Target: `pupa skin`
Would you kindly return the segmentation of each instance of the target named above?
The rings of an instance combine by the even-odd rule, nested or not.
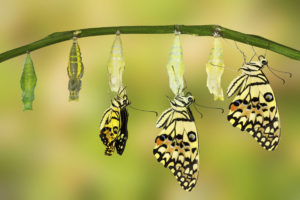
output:
[[[216,37],[218,38],[214,38],[214,44],[212,49],[211,50],[209,59],[206,65],[207,79],[207,86],[209,90],[210,93],[214,95],[214,99],[215,101],[219,99],[224,102],[223,90],[221,86],[221,79],[224,69],[223,51],[221,43],[220,38]]]

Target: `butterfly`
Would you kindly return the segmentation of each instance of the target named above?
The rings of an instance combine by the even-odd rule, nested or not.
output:
[[[267,78],[262,71],[263,67],[268,65],[268,62],[263,55],[259,55],[258,61],[254,61],[244,64],[244,66],[240,68],[242,70],[242,74],[232,81],[228,88],[227,93],[228,97],[230,97],[237,92],[237,95],[229,106],[229,113],[227,117],[229,122],[235,127],[239,128],[243,131],[248,131],[258,143],[265,149],[270,151],[275,149],[279,143],[280,133],[281,132],[280,127],[279,112],[276,103],[275,96]]]
[[[79,92],[81,88],[81,79],[83,75],[84,71],[84,66],[83,66],[81,54],[79,46],[76,37],[75,39],[74,37],[73,42],[70,52],[69,58],[69,62],[67,70],[69,78],[69,82],[68,87],[70,94],[69,99],[72,100],[78,100],[79,96]]]
[[[121,155],[123,154],[128,137],[127,122],[128,124],[128,113],[126,108],[130,103],[124,89],[118,93],[117,97],[112,100],[110,108],[105,111],[101,120],[100,125],[100,133],[99,135],[101,140],[106,147],[105,154],[106,155],[110,156],[114,153],[115,147],[118,154]]]
[[[169,168],[183,189],[190,191],[194,188],[198,178],[199,159],[198,136],[193,115],[189,107],[195,100],[193,96],[189,94],[185,96],[181,95],[177,95],[174,100],[170,100],[171,107],[162,113],[156,124],[156,128],[162,128],[162,130],[155,140],[155,146],[153,150],[153,154],[160,163]]]

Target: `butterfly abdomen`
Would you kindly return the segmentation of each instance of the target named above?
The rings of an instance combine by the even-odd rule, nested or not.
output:
[[[109,146],[107,146],[105,150],[105,155],[110,156],[114,153],[115,146],[113,145]]]

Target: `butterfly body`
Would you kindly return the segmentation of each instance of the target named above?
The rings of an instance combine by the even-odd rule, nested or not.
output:
[[[106,146],[105,155],[111,156],[114,152],[115,149],[117,149],[117,153],[122,156],[128,137],[128,132],[127,128],[128,118],[128,113],[126,107],[126,106],[130,104],[128,98],[126,94],[119,94],[117,97],[112,100],[110,108],[105,111],[101,120],[100,127],[100,138],[104,145]]]
[[[280,136],[280,127],[279,112],[276,103],[273,91],[265,74],[261,71],[267,64],[267,62],[263,56],[259,56],[259,61],[247,63],[241,68],[242,74],[231,82],[227,91],[228,98],[237,92],[236,96],[229,107],[228,121],[235,127],[239,128],[243,131],[248,131],[260,145],[267,150],[274,150],[278,144]]]
[[[171,107],[162,114],[156,123],[156,127],[163,129],[160,134],[156,138],[153,153],[158,161],[164,165],[164,166],[169,168],[183,189],[190,191],[193,189],[197,181],[198,175],[199,160],[198,137],[193,115],[189,107],[194,100],[194,96],[176,96],[173,101],[170,101]]]

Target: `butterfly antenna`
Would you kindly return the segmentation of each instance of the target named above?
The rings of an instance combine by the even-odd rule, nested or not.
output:
[[[120,94],[125,90],[127,86],[123,87],[124,88],[120,87],[119,90],[118,94]]]
[[[209,109],[216,109],[221,110],[222,114],[224,113],[224,109],[219,107],[212,107],[199,104],[195,103],[193,103],[199,107],[201,107]]]
[[[247,63],[246,62],[246,56],[244,52],[239,48],[236,42],[235,43],[236,48],[240,51],[240,52],[243,56],[244,62],[243,64]]]
[[[169,101],[173,100],[168,96],[166,96]]]
[[[200,114],[200,118],[203,118],[203,113],[200,112],[194,104],[194,107],[197,113],[198,112]]]
[[[280,78],[278,79],[282,80],[284,86],[285,82],[285,79],[284,79],[278,75],[274,72],[273,73],[273,69],[272,69],[269,67],[268,66],[269,71],[274,75],[276,76],[274,77]]]
[[[216,65],[210,62],[211,65],[213,66],[222,68],[226,70],[234,72],[238,72],[238,70],[233,69],[233,68],[221,66],[220,65]]]
[[[187,82],[185,78],[183,76],[184,83],[184,87],[182,91],[185,91],[187,87]]]
[[[253,46],[251,45],[253,53],[254,53],[249,62],[251,62],[253,58],[257,55],[255,50]]]
[[[134,107],[131,105],[129,107],[136,110],[140,111],[147,112],[155,113],[156,117],[158,116],[158,112],[154,111],[141,109]]]
[[[292,73],[285,71],[278,70],[274,68],[268,66],[268,68],[269,68],[274,71],[281,73],[288,74],[290,79],[291,77],[292,79]]]

